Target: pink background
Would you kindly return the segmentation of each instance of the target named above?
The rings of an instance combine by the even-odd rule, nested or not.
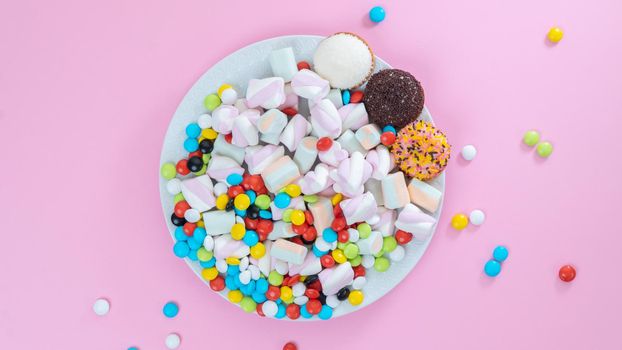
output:
[[[0,343],[4,349],[124,349],[132,345],[145,349],[163,349],[165,335],[173,330],[183,335],[182,349],[277,349],[292,339],[303,349],[461,348],[486,349],[621,349],[619,333],[622,285],[620,269],[620,131],[622,102],[622,3],[618,0],[579,1],[559,0],[385,1],[387,20],[375,27],[365,18],[374,1],[252,1],[82,1],[43,1],[19,0],[0,3],[0,208],[3,240],[0,249]],[[288,34],[328,34],[343,30],[357,32],[368,40],[375,52],[393,65],[413,72],[424,84],[427,106],[455,148],[447,176],[447,195],[442,220],[430,248],[418,266],[393,292],[368,308],[337,320],[315,323],[287,323],[244,314],[213,293],[172,252],[172,243],[162,218],[157,183],[162,138],[175,108],[191,84],[215,62],[238,48],[261,39]],[[534,127],[556,146],[554,154],[545,162],[519,142],[524,131]],[[458,233],[448,227],[451,214],[481,207],[489,217],[483,226]],[[511,253],[498,279],[486,279],[481,271],[496,244],[506,244]],[[579,277],[570,285],[557,280],[557,269],[566,262],[576,265]],[[97,318],[90,308],[98,296],[107,296],[113,305],[109,316]],[[545,34],[553,24],[564,28],[565,38],[555,48],[545,43]],[[173,320],[163,318],[161,306],[170,299],[180,302],[181,314]],[[468,142],[476,145],[480,155],[468,165],[457,153]]]

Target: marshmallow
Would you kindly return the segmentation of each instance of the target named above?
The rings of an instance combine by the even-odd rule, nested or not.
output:
[[[322,286],[322,290],[323,294],[328,295],[332,295],[337,293],[341,289],[346,286],[350,285],[353,281],[354,277],[354,272],[350,263],[349,262],[345,262],[334,267],[326,269],[319,273],[318,277]]]
[[[398,172],[390,174],[381,180],[384,206],[389,209],[396,209],[404,207],[406,204],[410,203],[409,195],[405,180],[404,175],[400,170]]]
[[[313,254],[307,254],[302,264],[297,264],[289,263],[289,274],[293,276],[294,275],[298,274],[306,276],[313,275],[318,273],[322,271],[322,267],[320,259]]]
[[[213,191],[213,184],[211,178],[205,174],[197,177],[181,181],[181,191],[185,199],[192,208],[202,212],[209,210],[215,206],[215,197]]]
[[[340,163],[337,169],[332,170],[330,176],[335,182],[333,188],[337,193],[341,193],[348,197],[353,197],[363,193],[364,187],[364,183],[370,178],[372,171],[371,165],[364,159],[362,153],[354,152],[351,157],[344,160]]]
[[[292,225],[291,223],[287,223],[283,221],[275,221],[273,225],[273,229],[268,236],[268,240],[275,240],[281,238],[288,238],[296,236],[296,233],[293,232]]]
[[[231,133],[234,121],[239,114],[239,110],[235,107],[230,105],[221,105],[212,112],[212,128],[219,133],[226,134]]]
[[[308,204],[308,208],[312,215],[314,220],[314,227],[316,228],[319,235],[322,235],[324,229],[330,227],[334,218],[333,206],[330,199],[325,197],[319,197],[317,202]]]
[[[263,243],[266,250],[265,254],[259,260],[251,259],[251,263],[257,264],[256,265],[264,276],[268,276],[271,270],[272,266],[271,262],[272,260],[271,253],[271,249],[273,241],[269,240],[263,241]]]
[[[243,161],[244,161],[245,149],[232,144],[226,141],[223,134],[219,134],[215,140],[213,149],[212,153],[212,157],[218,155],[228,157],[236,161],[241,166]]]
[[[341,135],[342,129],[342,125],[341,118],[334,104],[329,99],[323,99],[311,108],[311,113],[310,120],[313,128],[312,131],[313,135],[319,137],[329,137],[334,139]]]
[[[215,238],[214,243],[214,248],[213,252],[216,259],[221,260],[225,259],[229,257],[242,258],[246,256],[251,252],[249,248],[243,241],[233,240],[230,234],[226,234]]]
[[[325,190],[331,186],[335,182],[329,177],[330,169],[326,164],[321,163],[315,166],[314,171],[308,171],[304,176],[298,183],[301,188],[302,193],[309,195],[319,193]]]
[[[295,74],[292,79],[291,85],[295,93],[299,96],[307,99],[316,103],[328,95],[330,89],[329,82],[321,77],[313,71],[306,69],[302,69]]]
[[[376,202],[379,206],[384,205],[381,182],[382,181],[371,178],[367,180],[367,181],[364,185],[364,189],[366,192],[370,192],[374,197],[376,201]]]
[[[252,109],[247,109],[243,111],[240,111],[238,118],[244,117],[246,118],[256,127],[258,123],[258,121],[263,112],[263,109],[259,108],[250,108]]]
[[[279,77],[283,78],[285,82],[291,81],[292,77],[298,72],[297,65],[295,58],[294,53],[291,47],[281,49],[272,51],[269,56],[269,61],[272,69],[273,75]]]
[[[277,108],[282,109],[290,107],[293,108],[298,109],[299,98],[298,95],[296,95],[291,86],[291,83],[286,83],[284,89],[285,97],[286,97],[284,102]]]
[[[395,165],[394,158],[390,151],[386,147],[382,145],[378,145],[375,149],[369,151],[366,156],[366,160],[372,165],[373,171],[371,176],[375,179],[380,180],[384,179],[393,168]]]
[[[232,232],[231,231],[231,227],[236,223],[235,212],[233,211],[215,210],[213,211],[204,212],[202,216],[207,234],[214,236]]]
[[[424,213],[416,206],[410,203],[408,203],[400,213],[395,223],[395,227],[401,230],[412,233],[417,240],[426,240],[431,233],[436,221],[433,217]]]
[[[364,239],[360,239],[355,243],[359,248],[359,253],[362,255],[374,255],[378,254],[381,250],[383,245],[383,238],[381,234],[376,231],[372,231],[368,237]]]
[[[233,173],[242,175],[244,173],[244,169],[234,160],[228,157],[224,156],[217,155],[213,155],[210,160],[207,167],[207,174],[212,178],[218,181],[225,181],[227,176]]]
[[[247,103],[246,99],[242,98],[239,99],[238,98],[234,104],[234,105],[238,110],[241,113],[249,108],[247,104]]]
[[[342,120],[343,125],[343,129],[356,130],[369,123],[368,115],[363,103],[351,103],[339,108],[339,113]]]
[[[373,195],[368,192],[362,194],[352,198],[341,201],[339,205],[341,208],[347,224],[350,225],[360,222],[364,222],[374,216],[377,210],[377,205]]]
[[[318,152],[316,147],[317,141],[317,137],[309,136],[302,139],[295,152],[293,160],[294,160],[302,173],[307,173],[311,168],[315,162]]]
[[[231,143],[236,146],[241,147],[253,146],[259,144],[259,134],[257,129],[248,117],[240,115],[239,117],[235,119],[232,130],[232,138]],[[252,111],[248,110],[244,112]]]
[[[282,156],[274,162],[266,167],[261,173],[261,175],[268,190],[273,193],[277,192],[282,188],[300,178],[300,172],[295,162],[288,156]]]
[[[342,134],[337,140],[340,144],[342,148],[346,150],[350,155],[355,152],[359,152],[364,155],[369,151],[362,147],[358,140],[357,140],[353,131],[349,129],[345,129],[345,130]]]
[[[348,153],[346,150],[342,149],[341,144],[337,142],[333,142],[331,148],[325,151],[318,152],[318,154],[320,161],[328,165],[335,167],[339,165],[342,161],[348,158]]]
[[[298,114],[293,117],[285,127],[279,138],[280,142],[284,144],[287,148],[291,152],[295,151],[298,145],[304,137],[308,135],[311,132],[312,126],[302,115]]]
[[[383,237],[392,236],[395,230],[395,225],[394,225],[397,213],[396,214],[396,210],[387,209],[382,206],[378,206],[377,211],[378,221],[371,225],[373,230],[379,232]]]
[[[280,259],[280,260],[294,264],[302,264],[304,261],[308,251],[304,245],[300,245],[284,239],[277,239],[272,245],[271,250],[271,254],[272,258]]]
[[[330,100],[334,105],[337,109],[341,108],[343,105],[342,93],[340,89],[335,88],[330,90],[326,98]]]
[[[249,173],[254,175],[259,174],[269,165],[273,163],[277,160],[284,155],[284,146],[266,145],[264,146],[252,146],[246,148],[246,154],[243,160],[246,162]]]
[[[413,178],[408,186],[408,190],[410,197],[410,201],[415,204],[424,209],[432,213],[436,212],[440,204],[441,199],[442,195],[441,191],[430,185],[426,183],[415,178]]]
[[[284,85],[284,80],[280,77],[269,77],[271,78],[257,79],[251,79],[248,84],[248,87],[246,92],[247,106],[251,108],[260,106],[267,109],[276,108],[282,104],[285,100]]]
[[[380,144],[380,140],[381,132],[380,128],[374,124],[368,124],[359,128],[355,133],[357,139],[364,149],[370,150]]]
[[[279,144],[279,138],[281,133],[287,124],[287,117],[284,113],[279,110],[275,109],[271,109],[262,114],[257,123],[257,128],[261,135],[260,137],[261,141],[272,144],[277,145]]]

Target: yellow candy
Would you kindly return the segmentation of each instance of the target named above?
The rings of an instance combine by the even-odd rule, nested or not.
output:
[[[234,240],[242,240],[246,232],[245,225],[241,223],[237,223],[232,226],[231,231],[231,235]]]
[[[288,194],[289,196],[293,198],[301,195],[301,189],[299,185],[295,184],[290,184],[285,187],[284,192]]]
[[[218,196],[216,200],[216,208],[220,210],[225,210],[226,208],[226,206],[229,200],[229,198],[226,194],[222,194]]]
[[[334,206],[338,204],[342,201],[343,197],[344,196],[340,193],[338,193],[334,195],[331,200],[332,205]]]
[[[234,200],[234,206],[239,210],[246,210],[250,205],[250,200],[249,196],[243,193],[238,195],[237,195]]]
[[[302,225],[305,221],[305,215],[303,211],[298,209],[296,209],[291,212],[290,217],[291,222],[296,225]]]
[[[558,27],[554,27],[550,29],[547,35],[548,38],[551,42],[556,43],[557,43],[562,40],[563,36],[563,31]]]
[[[250,248],[250,253],[253,258],[258,259],[262,258],[265,254],[266,253],[266,249],[263,243],[259,242],[254,246]]]
[[[337,263],[345,263],[347,260],[347,258],[341,249],[336,249],[332,251],[332,256]]]
[[[238,303],[243,299],[243,295],[241,291],[237,290],[233,290],[228,293],[228,300],[233,303]]]
[[[210,281],[215,279],[218,275],[218,270],[214,267],[210,267],[212,268],[204,268],[201,272],[202,277],[206,280]]]
[[[211,140],[213,140],[217,138],[218,134],[216,131],[211,128],[206,128],[208,129],[203,129],[201,135],[205,138]]]
[[[284,301],[286,302],[293,298],[293,292],[291,287],[287,286],[282,286],[280,290],[280,298]]]
[[[462,230],[468,226],[469,221],[468,217],[464,214],[457,214],[452,217],[451,221],[451,225],[454,229],[458,230]]]
[[[348,297],[348,299],[351,305],[355,306],[360,304],[363,302],[364,298],[364,296],[362,292],[358,290],[355,290],[351,291]]]
[[[203,221],[201,220],[196,223],[197,224],[197,228],[198,227],[204,228],[205,226]]]
[[[217,91],[218,96],[221,98],[222,98],[222,94],[224,90],[231,88],[232,88],[232,86],[228,84],[222,84]]]
[[[229,265],[238,265],[240,264],[240,260],[238,258],[232,257],[227,257],[225,260],[225,262]]]

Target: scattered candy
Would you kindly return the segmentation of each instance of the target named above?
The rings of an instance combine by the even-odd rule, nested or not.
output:
[[[537,152],[540,157],[545,158],[549,157],[552,153],[553,151],[553,147],[551,143],[545,141],[537,145]]]
[[[461,152],[462,157],[466,160],[469,161],[473,160],[477,154],[477,149],[472,145],[468,145],[464,146]]]
[[[547,38],[553,43],[557,43],[562,40],[563,36],[563,31],[558,27],[554,27],[550,29],[547,35]]]
[[[490,259],[485,265],[484,270],[484,271],[487,276],[492,277],[496,277],[501,271],[501,265],[498,261]]]
[[[469,218],[466,215],[462,214],[457,214],[452,217],[451,221],[451,225],[454,229],[458,230],[462,230],[466,228],[469,222]]]
[[[165,339],[165,344],[167,348],[173,350],[173,349],[177,349],[180,345],[181,343],[181,339],[179,335],[175,333],[169,333]]]
[[[576,272],[575,268],[571,265],[564,265],[559,269],[559,273],[558,274],[560,279],[565,282],[570,282],[574,280],[576,276]]]
[[[173,318],[178,315],[179,309],[178,305],[174,302],[170,301],[165,304],[163,308],[163,314],[168,318]]]
[[[372,22],[377,23],[381,22],[385,19],[386,15],[384,8],[380,6],[376,6],[371,9],[369,13],[369,17]]]
[[[523,141],[526,145],[531,147],[536,145],[539,141],[540,139],[540,135],[537,131],[533,130],[530,130],[525,133],[523,137]]]
[[[108,300],[103,298],[99,298],[94,302],[93,306],[93,310],[97,316],[103,316],[105,315],[109,312],[110,308],[110,304]]]
[[[485,214],[482,210],[477,209],[470,212],[469,217],[469,222],[473,224],[474,225],[478,226],[483,224],[485,220]]]
[[[509,253],[506,247],[502,246],[497,246],[493,251],[493,257],[496,261],[500,262],[504,262],[507,258]]]
[[[283,350],[296,350],[298,349],[296,345],[292,342],[288,342],[283,346]]]

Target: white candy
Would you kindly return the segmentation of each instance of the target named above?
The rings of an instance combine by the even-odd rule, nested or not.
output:
[[[351,156],[354,152],[358,152],[364,155],[366,155],[368,151],[362,147],[358,140],[357,140],[353,131],[349,129],[345,129],[344,133],[336,140],[341,146],[341,148],[346,150]]]
[[[228,265],[224,259],[219,259],[221,260],[217,260],[215,266],[218,272],[222,273],[226,273],[228,268]]]
[[[260,106],[266,109],[276,108],[285,102],[284,83],[283,78],[277,77],[269,77],[271,78],[257,79],[252,79],[249,81],[246,93],[246,103],[248,107],[253,108]]]
[[[108,300],[103,298],[98,298],[100,299],[96,299],[93,305],[93,310],[97,316],[103,316],[105,315],[109,312],[110,308],[110,304]]]
[[[198,121],[197,122],[200,128],[203,129],[211,128],[212,126],[212,118],[210,114],[203,114],[198,117]]]
[[[214,239],[212,236],[208,235],[207,235],[204,240],[203,243],[204,248],[209,251],[213,251],[214,247]]]
[[[248,269],[249,265],[249,258],[250,257],[246,256],[241,259],[240,258],[240,262],[239,267],[240,271],[245,271]]]
[[[262,307],[262,311],[266,317],[272,318],[273,317],[277,314],[278,310],[278,306],[275,301],[270,300],[267,300],[263,303]]]
[[[374,124],[368,124],[361,127],[355,132],[355,136],[363,148],[369,150],[375,147],[380,144],[380,140],[381,132],[380,128]]]
[[[257,145],[259,142],[259,133],[257,129],[254,124],[250,121],[248,117],[239,116],[234,122],[232,130],[232,137],[231,144],[242,148],[244,147]]]
[[[261,273],[258,267],[254,265],[249,265],[248,270],[249,271],[251,272],[251,277],[253,280],[257,280],[260,278],[261,274]]]
[[[239,279],[240,283],[244,285],[248,285],[250,283],[251,279],[251,272],[247,270],[246,271],[242,271],[239,275]]]
[[[298,109],[298,99],[299,99],[298,95],[296,95],[291,86],[291,83],[286,83],[284,89],[285,95],[286,97],[284,103],[277,108],[282,109],[292,107],[296,109]]]
[[[307,276],[312,275],[319,273],[323,268],[320,259],[313,254],[312,253],[308,253],[305,258],[304,262],[301,264],[295,264],[289,263],[289,274],[292,275],[298,274]]]
[[[466,160],[469,161],[473,160],[477,154],[477,149],[472,145],[465,145],[461,151],[461,153],[462,157]]]
[[[442,194],[442,192],[427,183],[426,183],[415,178],[412,179],[408,186],[409,197],[411,202],[428,211],[432,213],[436,212],[436,211],[440,205]]]
[[[232,88],[228,88],[228,89],[223,90],[220,97],[222,104],[229,105],[233,105],[237,101],[238,95],[237,91]]]
[[[355,243],[356,242],[360,239],[360,234],[358,230],[353,228],[350,228],[347,230],[349,234],[349,242]]]
[[[275,258],[274,263],[274,270],[276,270],[279,274],[284,275],[286,275],[288,272],[288,266],[287,262],[280,260],[276,260]]]
[[[367,281],[365,277],[364,276],[360,276],[356,278],[355,278],[352,283],[352,288],[355,290],[360,290],[363,288]]]
[[[383,178],[381,182],[384,206],[389,209],[396,209],[404,207],[406,204],[410,203],[410,199],[407,186],[406,185],[404,174],[400,171],[396,172],[397,173],[390,174]]]
[[[333,142],[332,146],[327,150],[318,152],[319,160],[327,165],[334,167],[337,167],[343,160],[347,159],[349,154],[346,150],[341,148],[341,144],[338,142]]]
[[[279,110],[275,109],[270,109],[263,114],[259,119],[257,124],[257,128],[260,133],[260,140],[267,143],[275,145],[279,145],[279,139],[282,132],[288,123],[287,117],[284,113]]]
[[[405,250],[402,246],[398,245],[393,251],[388,254],[389,259],[394,262],[397,262],[402,261],[405,255]]]
[[[485,220],[485,214],[482,210],[476,209],[471,212],[469,216],[469,222],[473,224],[478,226],[483,224]]]
[[[383,242],[383,238],[381,234],[376,231],[372,231],[368,238],[360,239],[356,244],[359,248],[359,253],[362,255],[374,255],[378,253],[382,248]]]
[[[224,156],[217,155],[213,155],[208,165],[207,170],[207,174],[212,178],[218,181],[225,181],[227,176],[234,173],[242,175],[244,173],[244,169],[240,165],[240,164],[231,158]]]
[[[352,198],[341,201],[339,205],[342,209],[342,211],[348,225],[350,225],[359,222],[364,222],[376,214],[377,208],[377,204],[372,193],[366,192],[362,194]]]
[[[212,128],[219,133],[226,134],[230,133],[235,119],[239,115],[239,111],[236,107],[228,105],[221,105],[212,112]]]
[[[165,342],[165,344],[167,348],[172,350],[176,349],[180,346],[181,342],[181,339],[179,335],[175,333],[171,333],[166,337]]]
[[[177,178],[173,178],[173,179],[167,181],[166,186],[167,192],[172,195],[176,195],[181,192],[181,180]]]
[[[315,162],[318,153],[316,145],[318,139],[312,136],[308,136],[303,138],[300,143],[296,149],[293,160],[298,166],[300,172],[306,174],[311,168]]]
[[[375,149],[368,151],[370,152],[366,155],[366,159],[372,166],[373,170],[372,174],[372,178],[379,180],[383,180],[387,175],[395,166],[394,158],[388,149],[388,148],[383,145],[378,145]]]
[[[213,149],[212,153],[212,157],[215,155],[219,155],[223,156],[228,157],[234,160],[241,166],[244,159],[245,149],[232,144],[226,141],[223,135],[219,134],[215,140]]]
[[[298,297],[304,295],[306,289],[305,285],[301,282],[299,282],[292,286],[292,292],[294,297]]]
[[[323,99],[311,108],[311,114],[310,119],[312,127],[312,134],[318,138],[327,137],[334,139],[340,136],[342,131],[342,124],[340,115],[333,103],[327,99]]]
[[[228,187],[225,183],[221,182],[218,182],[214,185],[213,190],[214,194],[216,197],[227,192],[228,188]]]
[[[343,129],[356,130],[369,123],[368,115],[363,103],[351,103],[344,106],[339,109],[339,113],[342,120],[343,125]]]
[[[370,219],[368,222],[374,231],[377,231],[384,237],[390,236],[394,234],[395,229],[395,225],[394,225],[397,215],[395,210],[386,209],[385,207],[379,206],[377,210],[378,218],[376,222],[372,223]]]
[[[235,213],[232,211],[215,210],[203,213],[203,219],[205,227],[207,234],[213,236],[228,233],[230,232],[232,227],[236,222]]]
[[[302,296],[297,297],[294,299],[294,303],[301,306],[306,304],[309,300],[310,299],[306,296],[304,295]]]
[[[368,269],[374,266],[375,262],[375,257],[372,255],[364,255],[362,256],[362,260],[361,262],[362,266]]]
[[[334,309],[334,308],[338,307],[341,303],[341,302],[337,297],[336,295],[330,295],[326,297],[326,305]]]
[[[246,102],[246,100],[245,98],[241,98],[236,100],[234,105],[238,110],[240,113],[248,109],[249,108]]]
[[[332,204],[330,199],[323,197],[319,197],[317,202],[308,204],[309,211],[310,211],[314,219],[314,226],[319,234],[321,235],[324,229],[330,227],[334,218],[334,214]]]
[[[375,215],[374,215],[370,218],[366,220],[367,223],[371,225],[375,225],[375,224],[379,223],[380,219],[380,217],[377,212]],[[379,205],[378,209],[382,208]]]
[[[283,156],[268,166],[261,172],[261,176],[268,190],[273,193],[277,193],[282,188],[289,184],[294,182],[300,178],[300,172],[295,162],[288,156]]]
[[[282,239],[277,239],[272,245],[271,252],[271,256],[278,259],[295,264],[302,264],[307,254],[308,250],[305,246],[301,245]]]
[[[281,49],[272,51],[269,56],[269,60],[274,76],[283,78],[285,82],[291,81],[294,75],[298,72],[297,65],[295,58],[294,53],[291,47]]]
[[[354,197],[364,192],[364,183],[370,178],[372,171],[372,166],[366,161],[361,153],[354,152],[351,156],[340,163],[337,169],[331,171],[330,176],[335,182],[333,188],[337,193],[341,193],[348,197]],[[339,144],[333,142],[333,146]]]
[[[234,257],[240,259],[250,254],[250,248],[242,241],[234,240],[230,234],[223,234],[216,238],[215,237],[214,250],[214,257],[218,260],[223,260],[229,257]]]
[[[184,214],[184,218],[189,222],[191,223],[195,223],[199,221],[201,217],[201,213],[196,209],[192,208],[187,210],[186,210]]]
[[[202,212],[209,210],[215,206],[215,197],[213,193],[213,184],[211,178],[205,174],[194,178],[186,179],[181,182],[181,191],[185,199],[192,208]]]

